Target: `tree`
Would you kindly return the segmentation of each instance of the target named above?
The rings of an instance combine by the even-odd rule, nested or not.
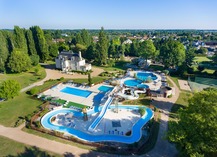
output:
[[[194,48],[188,48],[186,51],[186,60],[185,61],[187,66],[190,67],[192,64],[193,60],[195,56],[195,52],[194,54],[195,50]]]
[[[9,67],[11,71],[12,72],[18,73],[29,70],[31,66],[31,60],[28,55],[27,53],[23,53],[23,52],[19,50],[15,50],[15,52],[14,50],[9,58],[8,68]]]
[[[217,55],[216,53],[213,57],[213,61],[217,64]]]
[[[97,56],[95,56],[99,58],[98,59],[97,61],[99,65],[105,65],[107,64],[108,52],[108,40],[107,36],[104,31],[104,28],[102,27],[99,33],[99,40],[97,44]]]
[[[146,40],[144,41],[140,44],[139,51],[139,55],[145,58],[146,59],[146,63],[149,58],[152,58],[158,55],[155,47],[152,41],[150,40]]]
[[[179,113],[180,120],[172,122],[168,135],[170,141],[177,143],[180,148],[181,148],[184,155],[183,156],[189,155],[199,154],[207,156],[217,156],[217,135],[216,137],[217,129],[217,89],[209,88],[197,93],[195,93],[193,97],[189,99],[189,105],[186,109],[182,109]]]
[[[130,55],[133,56],[138,56],[138,50],[139,46],[138,42],[133,41],[133,42],[130,46]]]
[[[84,29],[82,30],[81,31],[81,36],[83,43],[82,41],[83,45],[85,45],[87,47],[91,44],[92,40],[91,36],[90,36],[88,31]],[[81,43],[80,42],[80,44],[81,44]]]
[[[86,59],[91,60],[95,58],[95,56],[94,56],[96,52],[95,46],[96,45],[92,44],[87,48],[86,53],[86,57],[85,55]]]
[[[39,60],[40,60],[39,56],[36,54],[34,54],[30,56],[31,62],[32,65],[35,66],[39,64]]]
[[[205,55],[208,51],[208,49],[203,47],[199,47],[201,48],[196,51],[197,54],[201,54]]]
[[[28,49],[28,54],[31,55],[36,55],[37,53],[35,47],[34,39],[33,38],[32,31],[31,30],[27,30],[25,35],[26,37]]]
[[[88,73],[88,83],[90,87],[92,84],[92,80],[91,75],[92,74]]]
[[[28,52],[27,43],[25,36],[24,31],[23,29],[19,28],[19,26],[14,26],[14,42],[15,40],[14,44],[15,48],[20,49],[22,49],[24,53],[27,53]]]
[[[112,40],[110,46],[109,44],[108,53],[109,58],[110,57],[114,57],[116,52],[115,45],[115,43],[114,45]]]
[[[84,45],[83,40],[80,33],[77,33],[76,36],[76,44],[80,44]]]
[[[51,43],[53,44],[49,45],[49,56],[53,58],[58,56],[58,47],[55,43]]]
[[[5,64],[8,58],[9,54],[7,47],[7,42],[5,37],[3,35],[1,30],[0,33],[0,71],[5,71]]]
[[[45,39],[43,30],[40,30],[42,29],[38,26],[34,26],[29,29],[32,31],[32,32],[34,40],[37,53],[39,55],[40,59],[41,62],[45,62],[49,57],[48,47]]]
[[[0,97],[6,99],[14,98],[14,97],[19,95],[19,92],[21,88],[20,83],[15,80],[7,80],[3,82],[0,86]]]
[[[162,46],[160,50],[160,56],[162,60],[164,65],[166,66],[164,67],[174,66],[178,66],[182,65],[182,64],[185,60],[185,49],[183,44],[177,41],[175,41],[170,39],[166,41],[162,44]]]

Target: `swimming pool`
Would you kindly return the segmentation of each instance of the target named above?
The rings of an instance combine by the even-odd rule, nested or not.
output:
[[[105,86],[103,85],[101,86],[97,89],[103,92],[105,92],[112,91],[113,87]]]
[[[129,79],[131,80],[127,80],[123,83],[127,86],[130,87],[145,88],[149,88],[149,86],[144,84],[140,84],[143,82],[141,80],[133,79]]]
[[[83,114],[84,113],[69,109],[60,109],[54,110],[44,115],[41,120],[41,123],[43,127],[48,129],[50,130],[54,130],[68,133],[82,140],[93,142],[108,141],[112,141],[124,143],[128,143],[128,144],[136,142],[142,137],[142,128],[153,116],[153,112],[150,108],[146,108],[144,107],[146,111],[144,115],[133,125],[131,136],[115,135],[110,134],[94,135],[87,132],[83,132],[79,130],[73,129],[75,128],[70,127],[55,125],[52,123],[51,122],[51,118],[55,115],[63,113],[73,113],[74,116],[83,116]],[[139,109],[140,106],[120,105],[119,104],[118,108],[125,109]],[[96,113],[95,110],[91,110],[86,113],[89,115]],[[115,108],[115,106],[110,106],[109,109]],[[101,107],[98,109],[100,110],[103,108]]]
[[[91,91],[78,89],[69,87],[66,87],[59,92],[61,92],[74,95],[87,98],[92,92]]]
[[[138,72],[137,74],[137,78],[143,81],[145,81],[150,78],[152,80],[156,80],[157,78],[158,77],[154,74],[150,72]]]

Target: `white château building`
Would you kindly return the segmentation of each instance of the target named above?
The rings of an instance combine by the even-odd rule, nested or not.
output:
[[[57,56],[55,60],[56,64],[56,68],[66,72],[73,70],[80,71],[87,71],[91,70],[91,64],[89,64],[85,63],[85,59],[81,57],[81,52],[77,53],[73,53],[72,51],[61,51],[63,52],[59,53],[58,58]]]

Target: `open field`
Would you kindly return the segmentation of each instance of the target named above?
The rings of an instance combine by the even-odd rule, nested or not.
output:
[[[59,157],[62,155],[58,155],[50,152],[44,151],[35,147],[28,146],[18,142],[12,140],[5,137],[0,136],[0,146],[1,144],[0,151],[1,152],[0,156],[8,156],[12,157],[21,156],[28,156],[47,157],[56,156],[54,157]]]
[[[211,61],[210,59],[204,56],[196,56],[193,60],[193,61],[198,62]]]

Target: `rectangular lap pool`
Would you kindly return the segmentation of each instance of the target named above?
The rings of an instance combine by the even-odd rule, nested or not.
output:
[[[92,92],[90,91],[78,89],[69,87],[66,87],[59,92],[61,92],[74,95],[87,98]]]

